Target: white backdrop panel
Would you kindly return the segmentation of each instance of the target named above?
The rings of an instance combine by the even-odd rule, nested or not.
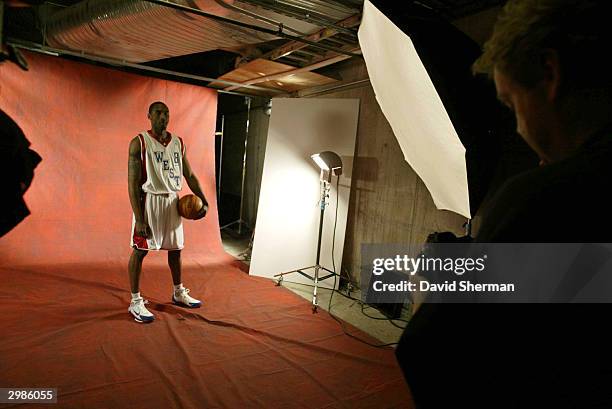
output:
[[[336,177],[331,178],[333,185],[325,212],[320,264],[332,270],[332,241],[337,199],[338,207],[334,251],[336,270],[339,274],[342,256],[350,190],[350,181],[359,111],[359,100],[355,99],[273,99],[263,171],[257,220],[249,274],[271,278],[274,274],[314,265],[316,261],[316,256],[320,211],[319,202],[320,196],[319,169],[309,156],[322,151],[333,151],[342,158],[344,168],[337,193],[336,189]],[[283,277],[287,281],[313,284],[309,280],[296,273]],[[321,283],[321,287],[332,287],[333,277]],[[305,271],[312,275],[313,269]]]

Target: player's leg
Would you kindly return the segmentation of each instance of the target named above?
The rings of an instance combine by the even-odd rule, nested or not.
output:
[[[184,244],[182,219],[178,212],[178,195],[170,195],[165,206],[165,218],[162,249],[168,249],[168,264],[172,274],[174,289],[172,299],[175,304],[181,305],[192,308],[196,308],[201,306],[201,302],[193,297],[189,296],[189,290],[183,287],[182,280],[182,269],[181,250]]]
[[[177,304],[192,308],[197,308],[201,306],[201,301],[189,296],[189,289],[183,287],[181,275],[182,271],[181,250],[170,250],[168,253],[168,262],[172,275],[174,287],[173,297],[172,298],[174,303]]]
[[[154,195],[147,194],[145,197],[144,208],[144,214],[148,228],[146,237],[138,234],[135,229],[135,216],[132,217],[132,227],[131,246],[133,249],[128,265],[128,269],[131,291],[131,302],[128,310],[134,317],[137,322],[150,322],[154,320],[154,316],[145,306],[146,302],[140,294],[139,287],[143,261],[147,254],[149,249],[155,250],[159,248],[155,240],[155,231],[156,227],[154,218],[149,217],[154,211],[152,200]]]
[[[139,293],[139,289],[140,277],[141,274],[143,261],[148,252],[146,250],[142,250],[134,248],[130,257],[128,266],[128,270],[130,282],[131,292],[132,294]]]
[[[141,297],[139,289],[140,276],[141,274],[143,261],[148,252],[145,250],[141,250],[137,248],[134,248],[130,257],[128,268],[128,272],[130,281],[131,293],[131,302],[128,310],[134,317],[137,322],[150,322],[154,320],[154,316],[145,306],[146,301]]]
[[[172,275],[173,283],[175,286],[182,283],[181,278],[181,271],[182,267],[181,256],[181,250],[168,250],[168,264],[170,268]]]

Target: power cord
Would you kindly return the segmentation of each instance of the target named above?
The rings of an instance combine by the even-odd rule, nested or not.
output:
[[[350,333],[346,328],[344,322],[335,316],[331,311],[331,303],[333,295],[337,290],[333,289],[331,294],[330,299],[328,306],[328,313],[335,321],[339,323],[342,329],[344,334],[360,342],[373,347],[381,348],[398,345],[398,342],[381,344],[375,344],[367,341],[357,336]],[[334,289],[337,281],[336,275],[334,276]]]
[[[337,280],[338,274],[336,274],[335,257],[335,239],[338,215],[339,193],[339,177],[337,177],[336,184],[336,204],[334,225],[332,239],[332,263],[334,275],[334,283],[328,305],[328,313],[335,321],[339,323],[345,335],[346,335],[358,341],[370,346],[378,348],[393,346],[398,344],[398,342],[381,344],[373,344],[352,334],[347,330],[343,321],[338,318],[331,312],[332,308],[332,302],[334,293],[338,292],[341,295],[357,302],[361,304],[361,308],[362,314],[369,318],[384,320],[388,320],[393,325],[398,328],[402,329],[406,328],[395,324],[391,319],[374,317],[367,315],[364,311],[364,304],[362,301],[344,294],[336,289]],[[402,321],[409,322],[405,320],[399,320]],[[349,277],[348,281],[351,282]]]
[[[375,308],[371,306],[364,303],[361,303],[361,311],[363,315],[371,319],[378,320],[384,320],[388,321],[397,328],[404,329],[407,327],[398,325],[393,321],[397,321],[407,323],[410,321],[408,320],[398,318],[378,317],[376,317],[369,315],[365,312],[365,308]]]

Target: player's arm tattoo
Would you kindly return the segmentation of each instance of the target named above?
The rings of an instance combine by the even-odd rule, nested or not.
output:
[[[140,183],[142,175],[142,165],[140,141],[136,136],[130,143],[129,149],[128,172],[128,189],[131,206],[137,222],[144,222],[144,217],[143,206],[141,198],[142,194]]]

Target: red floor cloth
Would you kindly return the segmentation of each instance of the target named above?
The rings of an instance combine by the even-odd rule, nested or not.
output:
[[[65,408],[374,408],[412,408],[409,392],[391,350],[372,348],[344,335],[339,325],[324,311],[313,315],[307,301],[266,279],[249,276],[223,263],[186,268],[185,282],[195,296],[205,300],[201,309],[185,309],[170,304],[171,278],[167,268],[145,266],[142,292],[150,301],[150,309],[157,317],[152,324],[136,324],[127,314],[124,265],[107,270],[95,265],[1,269],[0,297],[2,304],[0,351],[0,384],[4,387],[57,387],[59,392],[58,407]],[[34,404],[19,407],[40,407]]]

